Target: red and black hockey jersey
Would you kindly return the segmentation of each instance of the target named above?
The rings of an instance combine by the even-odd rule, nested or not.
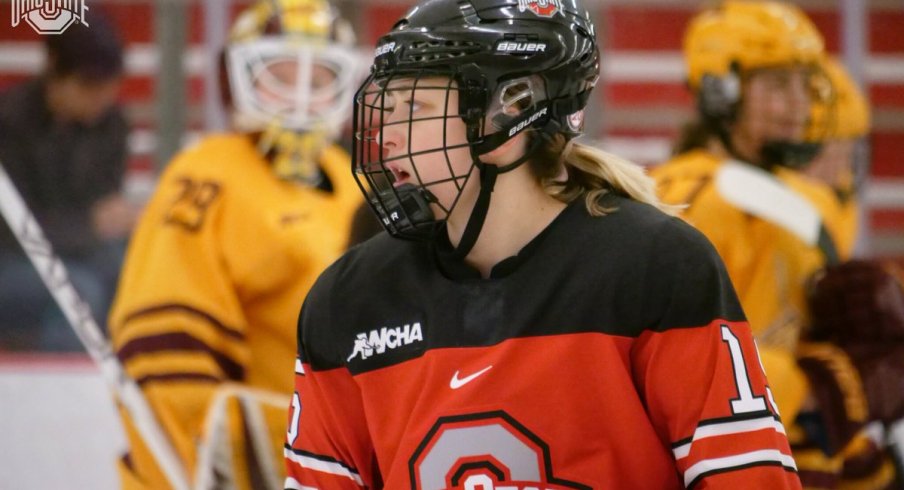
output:
[[[592,218],[579,198],[516,256],[497,264],[488,280],[446,256],[442,247],[398,241],[383,234],[350,251],[322,275],[306,300],[299,322],[299,359],[286,448],[287,488],[298,489],[575,489],[800,488],[795,467],[746,321],[720,259],[706,239],[688,225],[637,202],[610,195],[603,199],[618,210],[604,217]]]

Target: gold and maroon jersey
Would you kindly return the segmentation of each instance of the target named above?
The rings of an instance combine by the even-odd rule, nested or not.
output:
[[[666,203],[686,205],[681,216],[710,239],[722,258],[764,357],[766,373],[773,373],[772,385],[782,414],[787,420],[793,420],[805,398],[806,383],[796,366],[796,350],[801,330],[807,319],[805,291],[807,282],[827,262],[826,248],[843,258],[850,251],[834,248],[842,229],[839,209],[828,188],[805,179],[797,172],[782,169],[774,176],[746,164],[724,160],[706,151],[698,150],[685,153],[653,169],[660,196]],[[745,192],[750,192],[753,196],[738,198]]]
[[[857,207],[854,199],[841,199],[832,187],[798,171],[785,168],[778,168],[775,173],[778,178],[791,189],[803,196],[816,208],[837,250],[839,260],[844,261],[852,258],[857,232]]]
[[[327,149],[320,163],[329,182],[319,189],[277,179],[248,136],[239,135],[211,136],[175,158],[167,167],[131,241],[109,324],[115,349],[127,372],[139,383],[190,474],[194,472],[196,453],[211,398],[224,382],[236,382],[248,387],[288,395],[292,393],[291,371],[295,357],[295,329],[299,305],[318,275],[345,250],[353,210],[361,203],[360,192],[350,174],[348,157],[340,148]],[[121,467],[125,488],[167,488],[154,461],[126,418],[131,451]],[[278,451],[281,456],[285,418],[283,409],[278,426]]]
[[[827,208],[832,205],[830,191],[796,177],[793,171],[782,172],[780,176],[774,176],[747,164],[724,160],[701,149],[681,155],[653,169],[651,173],[656,180],[661,199],[670,204],[688,205],[682,212],[682,217],[699,230],[712,242],[724,262],[750,324],[761,346],[773,346],[794,352],[801,327],[806,320],[805,284],[812,274],[827,262],[822,245],[835,250],[836,214],[829,214]]]
[[[592,218],[578,198],[516,256],[498,263],[487,280],[452,257],[448,243],[431,245],[393,240],[384,234],[354,248],[322,275],[305,301],[299,321],[299,358],[285,454],[289,489],[560,489],[800,488],[794,463],[749,329],[720,259],[706,238],[679,219],[666,216],[647,205],[609,194],[602,204],[617,210],[604,217]]]
[[[827,457],[820,448],[814,448],[798,419],[810,391],[810,385],[797,363],[799,336],[807,321],[806,290],[809,279],[831,260],[850,259],[854,241],[855,221],[850,207],[845,209],[832,194],[829,187],[811,180],[796,171],[781,168],[768,177],[754,175],[766,173],[747,164],[724,160],[706,151],[696,150],[678,156],[652,170],[661,197],[666,203],[687,205],[681,216],[710,239],[724,262],[758,343],[762,361],[780,412],[786,423],[802,477],[810,488],[815,480],[828,478],[832,484],[822,488],[829,488],[841,481],[842,456]],[[744,168],[746,180],[725,177],[740,168]],[[772,184],[757,185],[759,179],[770,179]],[[739,198],[745,192],[752,195]]]

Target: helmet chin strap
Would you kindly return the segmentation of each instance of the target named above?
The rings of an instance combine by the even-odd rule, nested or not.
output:
[[[472,157],[480,173],[480,190],[460,241],[452,255],[459,260],[463,260],[473,248],[482,230],[489,208],[491,196],[498,176],[515,169],[524,163],[556,134],[562,130],[561,117],[572,114],[584,107],[591,91],[587,90],[573,97],[542,102],[535,107],[533,111],[527,111],[519,118],[512,121],[508,125],[472,147]],[[533,135],[533,141],[523,155],[511,163],[499,166],[483,162],[479,157],[497,148],[516,135],[518,131],[510,133],[513,129],[525,124],[529,126],[535,117],[546,119]],[[478,127],[474,124],[469,124],[469,131],[476,132]]]
[[[463,260],[473,248],[482,230],[489,208],[491,196],[498,176],[515,169],[525,162],[560,129],[560,124],[554,120],[550,120],[543,126],[539,130],[530,146],[524,154],[513,162],[502,166],[484,163],[478,156],[474,156],[474,162],[480,173],[480,190],[460,241],[452,255],[456,260]]]
[[[760,150],[760,156],[764,165],[768,170],[776,166],[784,166],[793,169],[798,170],[809,164],[818,153],[821,147],[820,143],[794,142],[782,140],[769,141],[764,144]]]

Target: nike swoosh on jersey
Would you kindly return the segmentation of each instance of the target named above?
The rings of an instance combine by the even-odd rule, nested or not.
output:
[[[307,220],[309,217],[309,213],[305,212],[299,213],[293,213],[285,214],[280,217],[280,225],[287,226],[295,223],[301,221]]]
[[[460,371],[456,371],[450,381],[449,385],[451,389],[456,389],[460,388],[483,374],[492,368],[494,366],[490,365],[485,368],[481,370],[463,378],[458,377]]]

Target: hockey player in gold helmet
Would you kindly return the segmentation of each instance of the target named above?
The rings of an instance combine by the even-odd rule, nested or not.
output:
[[[701,122],[717,137],[727,153],[752,164],[767,167],[778,165],[799,166],[807,161],[815,150],[813,141],[807,141],[808,108],[815,98],[824,97],[815,68],[824,50],[822,37],[804,14],[796,7],[775,2],[728,1],[719,9],[705,12],[694,18],[685,35],[684,46],[689,86],[696,96]]]
[[[842,452],[870,416],[866,397],[851,363],[829,363],[823,353],[799,352],[800,335],[807,321],[806,283],[821,267],[845,259],[850,250],[839,247],[842,230],[839,205],[829,186],[805,177],[799,170],[810,162],[829,135],[833,112],[834,88],[821,63],[825,54],[821,35],[799,7],[780,2],[735,0],[701,13],[690,22],[683,43],[689,86],[697,102],[697,120],[686,128],[671,160],[653,170],[661,197],[668,203],[687,205],[682,216],[711,239],[727,267],[757,341],[773,394],[791,441],[816,446],[819,461],[797,460],[801,478],[807,488],[834,488],[841,477]],[[798,414],[818,405],[810,394],[827,387],[843,394],[841,406],[816,406],[821,413],[834,418],[837,427],[825,426],[816,431],[832,441],[829,445],[816,442],[799,423]],[[820,486],[819,478],[830,478],[829,486]]]
[[[676,146],[676,157],[653,170],[661,196],[669,203],[689,205],[682,215],[707,235],[725,260],[753,329],[761,336],[761,345],[775,343],[791,349],[796,341],[795,329],[803,310],[803,292],[797,279],[790,276],[821,264],[821,245],[828,248],[825,253],[837,255],[832,242],[819,232],[824,228],[815,202],[832,202],[828,188],[814,184],[805,185],[807,192],[796,192],[784,183],[784,179],[801,180],[797,171],[787,171],[787,166],[799,164],[817,149],[817,139],[806,140],[812,132],[811,106],[824,95],[817,65],[823,54],[823,38],[799,8],[779,2],[726,1],[722,6],[697,14],[685,32],[684,47],[689,86],[696,99],[698,119],[689,126]]]
[[[348,116],[358,69],[349,37],[335,11],[323,0],[265,0],[253,4],[238,16],[223,55],[235,131],[208,136],[169,163],[131,241],[109,324],[114,347],[127,372],[138,382],[195,488],[279,488],[283,481],[282,448],[293,380],[285,374],[295,363],[295,328],[300,302],[320,272],[345,250],[353,210],[363,202],[351,174],[349,154],[333,143]],[[130,449],[119,465],[123,489],[170,488],[130,417],[123,417]]]

